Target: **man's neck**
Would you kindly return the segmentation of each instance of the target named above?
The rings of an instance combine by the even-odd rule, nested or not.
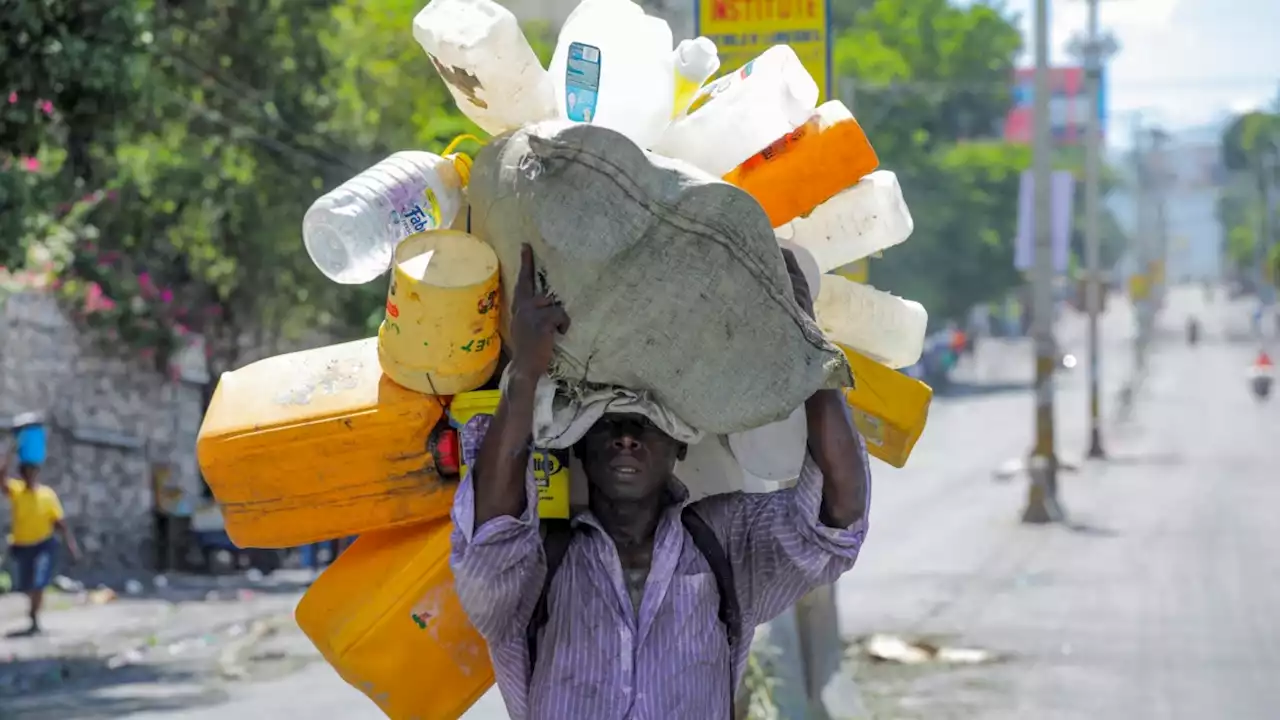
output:
[[[659,493],[655,497],[634,501],[617,501],[604,497],[599,493],[593,493],[590,502],[590,509],[603,528],[614,541],[621,555],[649,549],[652,545],[658,523],[667,500],[664,493]]]

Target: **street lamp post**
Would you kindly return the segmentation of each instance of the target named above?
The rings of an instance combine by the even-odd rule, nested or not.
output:
[[[1088,321],[1089,446],[1087,457],[1099,459],[1105,457],[1101,429],[1099,316],[1101,311],[1102,281],[1100,262],[1101,232],[1100,228],[1101,200],[1100,156],[1101,148],[1100,94],[1103,68],[1107,59],[1119,49],[1110,34],[1101,34],[1099,26],[1099,0],[1088,0],[1088,19],[1087,36],[1072,42],[1071,51],[1082,59],[1085,71],[1085,88],[1089,103],[1086,137],[1085,174],[1085,204],[1086,226],[1085,251],[1086,275],[1086,305]]]
[[[1033,332],[1035,347],[1035,443],[1028,466],[1030,481],[1027,504],[1022,519],[1026,523],[1046,523],[1061,520],[1063,513],[1057,499],[1057,459],[1055,450],[1053,374],[1056,356],[1053,332],[1053,260],[1051,228],[1051,171],[1050,84],[1048,58],[1049,0],[1036,0],[1034,8],[1034,39],[1035,49],[1033,167],[1034,213],[1034,265],[1032,303]]]

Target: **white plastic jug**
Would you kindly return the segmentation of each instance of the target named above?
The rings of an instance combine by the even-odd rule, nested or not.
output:
[[[757,428],[727,436],[728,444],[735,459],[748,475],[767,481],[778,482],[790,480],[799,476],[804,461],[807,448],[807,418],[803,405],[791,413],[786,419]]]
[[[419,151],[406,151],[393,154],[315,201],[304,216],[303,225],[304,244],[314,264],[331,280],[344,284],[361,284],[377,278],[389,268],[395,246],[406,237],[427,230],[450,227],[464,202],[462,189],[466,181],[460,172],[470,173],[466,161]]]
[[[556,111],[562,119],[602,126],[620,132],[641,148],[648,149],[655,144],[669,123],[672,115],[674,84],[671,30],[664,20],[646,15],[638,5],[630,0],[587,0],[574,10],[562,27],[549,70],[554,88]]]
[[[775,231],[778,237],[810,251],[822,272],[828,272],[879,252],[905,241],[913,231],[913,219],[903,197],[896,175],[892,172],[880,170],[869,174],[853,186],[837,194],[814,209],[809,215],[795,219]]]
[[[430,57],[462,112],[486,132],[494,135],[531,123],[555,118],[554,93],[551,80],[534,53],[512,12],[492,0],[432,0],[413,20],[413,35]]]
[[[686,161],[717,177],[722,177],[753,155],[805,122],[815,107],[819,94],[817,85],[789,46],[777,44],[738,70],[706,86],[694,99],[686,116],[671,123],[654,149],[661,154]]]
[[[684,116],[693,100],[706,81],[718,71],[720,64],[717,47],[709,38],[701,37],[681,41],[673,53],[674,81],[673,119]]]
[[[836,275],[822,275],[821,288],[815,303],[815,314],[818,325],[830,340],[849,347],[891,368],[907,367],[918,361],[922,353],[927,323],[927,313],[922,305]]]

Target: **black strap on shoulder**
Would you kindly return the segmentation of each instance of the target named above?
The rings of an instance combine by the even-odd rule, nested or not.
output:
[[[681,513],[682,523],[696,546],[710,566],[719,594],[719,618],[726,631],[728,641],[731,647],[735,646],[741,635],[742,624],[740,607],[734,581],[733,569],[727,554],[715,533],[700,515],[690,506],[686,506]]]
[[[567,519],[547,519],[541,521],[541,525],[546,563],[546,572],[542,588],[526,630],[526,642],[528,650],[530,677],[537,657],[538,634],[549,620],[548,598],[552,580],[562,564],[572,538],[573,529]]]
[[[682,510],[682,523],[711,568],[719,596],[718,616],[725,630],[729,649],[729,661],[730,673],[728,706],[730,719],[736,718],[735,706],[736,696],[733,670],[735,663],[735,650],[741,634],[742,627],[741,612],[731,563],[722,545],[712,529],[690,505]]]

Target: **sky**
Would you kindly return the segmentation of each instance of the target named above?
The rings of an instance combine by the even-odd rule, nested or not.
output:
[[[1135,114],[1140,113],[1143,120],[1176,131],[1217,123],[1234,112],[1271,106],[1280,95],[1280,0],[1100,0],[1100,26],[1114,35],[1121,49],[1109,62],[1107,80],[1107,137],[1110,148],[1127,147]],[[1086,32],[1087,4],[1084,0],[1050,0],[1050,64],[1059,65],[1079,64],[1067,50],[1071,37]],[[1023,63],[1032,64],[1031,40],[1033,0],[1003,0],[1008,10],[1022,14],[1021,23],[1029,46]]]

